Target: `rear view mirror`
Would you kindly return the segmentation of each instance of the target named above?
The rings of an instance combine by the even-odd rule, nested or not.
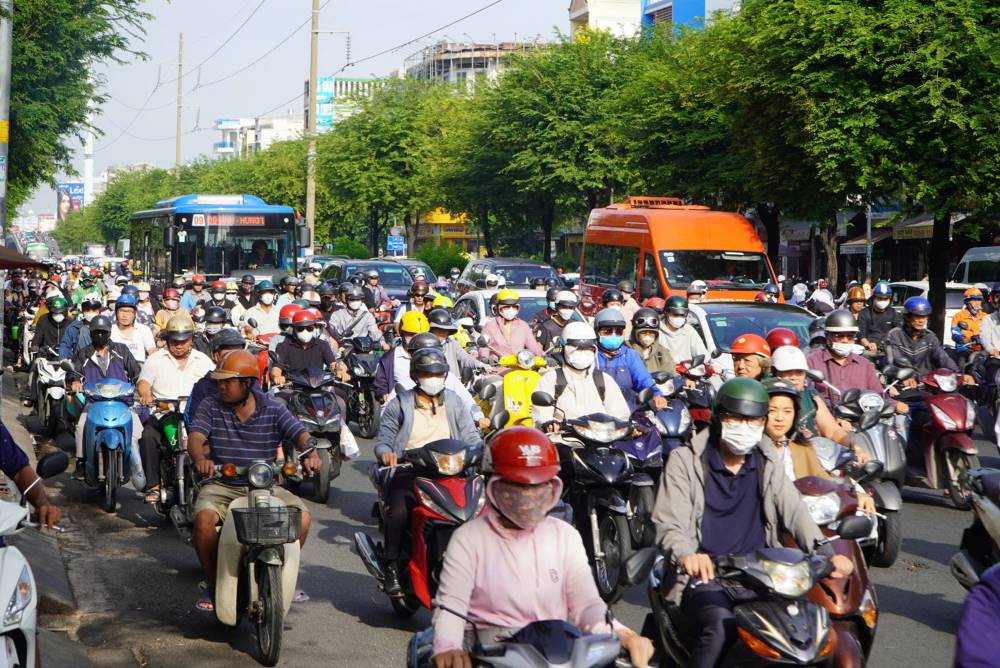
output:
[[[490,422],[491,428],[495,431],[502,429],[507,423],[509,421],[510,415],[508,411],[504,409],[492,416]]]
[[[480,395],[484,400],[489,401],[493,400],[497,393],[497,385],[493,383],[484,385],[481,390]]]
[[[60,451],[54,451],[45,455],[38,460],[36,467],[36,472],[39,477],[45,479],[56,476],[64,472],[68,468],[69,460],[67,453]]]
[[[307,248],[311,246],[312,242],[309,226],[304,224],[297,226],[297,242],[299,247]]]
[[[826,378],[824,373],[822,371],[815,369],[808,369],[806,372],[806,376],[815,382],[824,382]]]
[[[637,396],[637,404],[642,405],[646,404],[653,398],[654,394],[654,389],[652,386],[644,389],[639,392]]]
[[[163,231],[163,243],[166,248],[173,248],[176,244],[176,228],[172,225],[167,225]]]
[[[555,399],[551,394],[540,391],[534,391],[531,396],[531,401],[534,406],[545,407],[553,407],[555,404]]]
[[[647,579],[655,566],[658,558],[658,549],[654,547],[646,547],[638,550],[621,564],[620,582],[633,586],[640,584]],[[607,603],[612,604],[621,599],[627,588],[621,588]]]
[[[247,319],[246,324],[252,328],[254,329],[258,329],[258,323],[255,318],[252,318],[252,317]]]
[[[900,381],[904,381],[914,377],[916,374],[916,370],[912,368],[903,368],[897,370],[896,375],[896,379]]]
[[[695,368],[700,366],[704,363],[705,359],[705,355],[701,354],[696,356],[690,361],[689,368]]]
[[[481,335],[476,339],[477,346],[482,347],[488,347],[489,341],[489,337],[486,335]]]
[[[475,324],[471,317],[464,317],[457,320],[457,324],[461,327],[465,329],[473,329]]]
[[[861,469],[862,474],[858,479],[858,483],[863,483],[879,476],[884,471],[884,466],[882,462],[875,460],[871,460],[864,465]]]
[[[855,515],[844,518],[840,523],[837,529],[837,533],[842,539],[856,540],[867,536],[871,533],[872,527],[872,519],[864,515]]]
[[[664,383],[672,377],[667,371],[663,371],[652,372],[651,376],[655,383],[659,385]]]
[[[864,413],[859,423],[859,429],[862,431],[867,431],[876,425],[881,418],[881,410],[872,410]]]

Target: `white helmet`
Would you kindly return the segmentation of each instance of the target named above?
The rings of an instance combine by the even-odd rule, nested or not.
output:
[[[571,303],[574,309],[578,304],[578,300],[576,294],[568,290],[561,290],[557,293],[555,301],[558,306],[561,303],[566,305],[568,307]]]
[[[486,276],[485,280],[487,288],[499,287],[499,279],[497,275],[491,273]]]
[[[502,275],[498,275],[496,278],[498,288],[502,288],[506,287],[506,278]]]
[[[563,356],[567,364],[576,369],[583,371],[593,366],[596,359],[597,336],[595,330],[587,322],[575,321],[569,323],[563,328],[561,336],[564,342]]]
[[[807,371],[809,368],[804,352],[799,348],[794,346],[780,346],[773,351],[771,360],[772,368],[776,371],[780,372],[785,371]]]

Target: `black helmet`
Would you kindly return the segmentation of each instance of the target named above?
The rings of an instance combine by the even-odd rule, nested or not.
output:
[[[554,277],[549,277],[545,279],[545,286],[552,288],[559,288],[563,286],[562,282],[558,279]]]
[[[713,408],[713,418],[717,420],[720,413],[724,412],[747,417],[764,417],[768,414],[769,404],[768,392],[760,382],[752,379],[739,377],[728,380],[719,389]]]
[[[640,308],[634,314],[632,318],[632,325],[634,334],[640,330],[650,330],[648,329],[658,330],[660,321],[657,313],[654,309],[648,308]]]
[[[530,284],[530,288],[537,289],[545,286],[545,279],[541,277],[536,277],[531,279]]]
[[[112,330],[112,324],[110,318],[104,315],[96,315],[91,321],[89,327],[90,331],[93,332],[101,331],[110,333]]]
[[[410,370],[411,379],[415,379],[416,373],[447,374],[449,367],[443,351],[439,348],[420,348],[411,353]]]
[[[339,285],[338,292],[342,295],[346,294],[354,285],[353,283],[349,282],[343,282]]]
[[[429,332],[422,332],[413,336],[407,345],[407,351],[412,354],[421,349],[426,348],[441,348],[441,343],[437,336]]]
[[[453,321],[449,312],[443,308],[434,308],[426,315],[431,329],[440,329],[453,332],[457,331],[458,327]]]
[[[352,284],[346,291],[345,296],[347,300],[364,300],[364,292],[362,288]]]
[[[553,287],[546,290],[546,304],[554,304],[558,297],[559,292],[560,292],[559,288]]]
[[[209,306],[205,311],[205,322],[215,324],[224,324],[228,319],[226,311],[222,307],[216,306]]]
[[[426,282],[421,281],[417,281],[410,285],[408,292],[410,296],[423,296],[427,294],[429,290]]]
[[[664,310],[671,315],[684,316],[688,315],[689,311],[689,305],[687,299],[679,295],[672,295],[666,300]]]
[[[635,290],[635,286],[634,282],[628,279],[624,279],[619,281],[617,285],[618,290],[624,293],[624,292],[633,293]]]
[[[828,333],[857,333],[859,328],[856,320],[854,316],[850,311],[843,309],[839,309],[831,312],[826,316],[825,325],[825,331]]]
[[[217,351],[222,348],[245,348],[245,342],[243,336],[234,328],[222,328],[213,338],[211,342],[211,347],[213,352]]]
[[[241,283],[245,284],[254,285],[256,281],[254,276],[251,274],[244,274],[241,279]]]
[[[812,342],[818,339],[825,339],[826,335],[825,328],[825,316],[814,320],[810,323],[808,329],[809,341]]]
[[[610,302],[623,302],[624,298],[622,294],[618,289],[613,288],[605,290],[601,297],[601,302],[603,306]]]
[[[335,296],[337,292],[336,288],[333,284],[328,282],[324,282],[319,286],[317,291],[321,297],[326,296]]]

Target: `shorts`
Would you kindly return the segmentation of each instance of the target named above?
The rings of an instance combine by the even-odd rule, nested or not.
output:
[[[247,489],[243,487],[230,487],[214,481],[205,485],[199,490],[194,510],[195,515],[203,511],[214,511],[221,519],[225,517],[231,502],[247,495]],[[271,490],[272,494],[284,503],[285,507],[297,508],[305,513],[309,512],[306,506],[302,500],[284,488],[275,486]]]

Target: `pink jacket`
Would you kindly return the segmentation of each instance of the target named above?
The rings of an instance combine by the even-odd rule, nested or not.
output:
[[[500,317],[494,317],[484,325],[481,333],[489,337],[489,346],[480,349],[480,358],[484,359],[493,356],[500,357],[505,355],[514,354],[522,350],[527,349],[539,356],[543,354],[543,350],[535,338],[528,323],[518,318],[512,321],[509,341],[504,335],[503,325],[505,321]]]
[[[548,516],[533,531],[517,531],[504,528],[491,510],[484,515],[466,524],[455,531],[448,545],[435,602],[466,615],[478,625],[516,630],[534,621],[560,619],[569,621],[586,633],[606,632],[606,605],[599,595],[594,582],[580,534],[566,522]],[[462,649],[466,624],[460,617],[436,608],[433,617],[434,638],[433,651],[435,655],[446,651]]]

